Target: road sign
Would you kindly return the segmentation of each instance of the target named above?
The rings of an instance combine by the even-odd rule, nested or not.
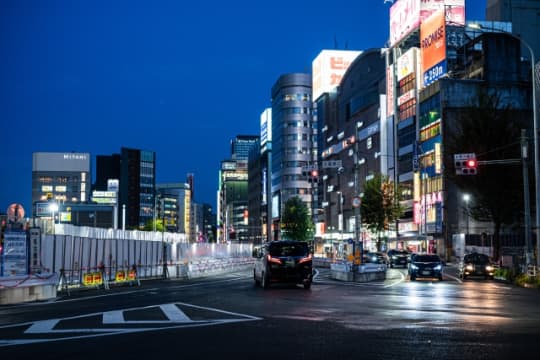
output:
[[[327,160],[322,162],[322,168],[337,168],[342,167],[342,160]]]
[[[357,196],[355,196],[354,198],[353,196],[352,202],[352,206],[356,208],[360,206],[361,204],[361,198]]]

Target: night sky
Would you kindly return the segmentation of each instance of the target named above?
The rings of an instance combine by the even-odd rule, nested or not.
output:
[[[260,114],[270,105],[270,89],[280,75],[295,72],[310,72],[313,59],[324,49],[362,50],[384,46],[389,36],[389,10],[392,2],[381,0],[240,1],[126,0],[0,0],[0,213],[5,213],[11,203],[21,203],[29,216],[31,209],[32,152],[89,152],[95,166],[95,156],[117,153],[124,147],[156,151],[156,183],[185,182],[187,173],[193,173],[195,180],[195,201],[215,205],[220,161],[230,158],[230,141],[237,135],[259,135]],[[466,16],[468,20],[484,20],[486,0],[466,0]]]

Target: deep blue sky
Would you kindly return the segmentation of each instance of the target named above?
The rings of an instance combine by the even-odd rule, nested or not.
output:
[[[281,74],[295,72],[311,72],[311,63],[321,50],[332,48],[358,50],[384,46],[389,34],[389,9],[392,2],[382,0],[284,1],[211,0],[207,1],[155,0],[1,0],[0,8],[0,214],[13,202],[21,203],[29,215],[31,203],[32,152],[89,152],[92,157],[117,153],[124,146],[157,152],[157,182],[184,182],[188,172],[195,175],[195,200],[215,206],[219,161],[230,158],[230,140],[237,135],[258,135],[260,114],[270,103],[270,88]],[[466,19],[485,19],[485,0],[466,0]]]

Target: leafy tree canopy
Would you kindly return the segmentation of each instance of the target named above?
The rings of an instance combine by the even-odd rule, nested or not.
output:
[[[282,216],[282,232],[285,239],[305,241],[313,239],[314,230],[314,226],[309,214],[308,208],[301,198],[297,196],[291,198],[285,203],[285,207]]]

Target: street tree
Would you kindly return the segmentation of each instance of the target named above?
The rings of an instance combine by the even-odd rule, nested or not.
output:
[[[163,220],[161,219],[150,219],[145,223],[143,231],[154,231],[154,224],[155,226],[155,230],[159,232],[160,232],[164,229],[163,224]]]
[[[308,210],[307,206],[300,197],[296,196],[289,199],[285,204],[284,210],[281,221],[282,223],[281,227],[283,236],[283,238],[287,239],[305,241],[312,240],[314,233],[314,226]]]
[[[481,91],[478,98],[478,102],[459,112],[448,131],[444,140],[445,165],[448,177],[456,186],[464,192],[471,194],[472,199],[469,214],[474,219],[478,221],[492,221],[494,227],[493,234],[494,258],[498,260],[500,253],[500,235],[502,227],[519,225],[523,218],[523,188],[521,167],[519,163],[514,164],[484,165],[478,167],[477,175],[467,176],[456,175],[454,170],[453,155],[459,153],[475,153],[478,161],[520,159],[520,130],[528,127],[525,121],[527,115],[525,111],[516,110],[497,93],[489,94],[485,91]]]
[[[390,180],[388,176],[378,173],[371,179],[365,183],[365,189],[360,206],[362,222],[371,231],[377,234],[377,249],[381,251],[382,243],[382,234],[389,229],[389,224],[395,222],[401,215],[403,211],[400,205],[400,191],[395,192],[395,183]]]

